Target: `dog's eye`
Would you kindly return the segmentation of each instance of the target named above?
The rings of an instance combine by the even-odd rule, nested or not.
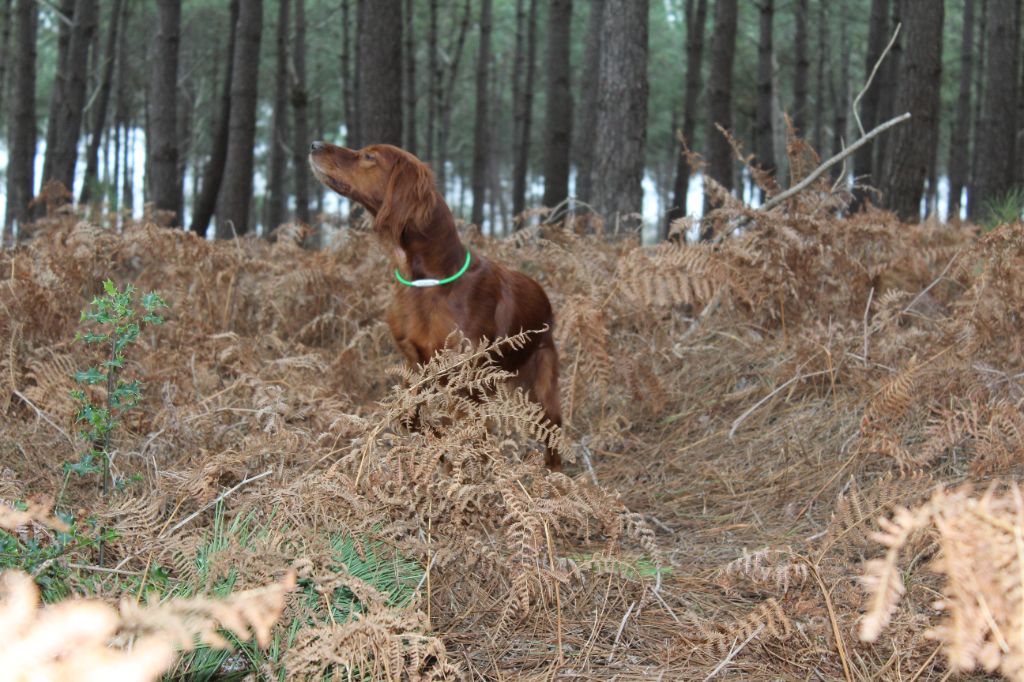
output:
[[[375,156],[371,153],[365,153],[364,155],[364,159],[368,161],[375,161]]]

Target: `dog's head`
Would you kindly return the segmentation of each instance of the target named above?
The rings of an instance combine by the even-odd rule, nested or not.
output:
[[[375,217],[375,231],[399,244],[404,230],[426,231],[433,217],[438,197],[433,174],[429,167],[413,155],[397,147],[381,144],[354,150],[318,141],[312,143],[309,158],[310,167],[318,180],[333,191],[361,204]]]

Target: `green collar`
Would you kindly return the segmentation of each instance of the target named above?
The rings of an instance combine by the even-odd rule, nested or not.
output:
[[[467,250],[465,262],[461,269],[455,274],[444,279],[419,279],[410,281],[403,278],[398,269],[395,269],[394,274],[397,280],[403,285],[422,288],[427,287],[439,286],[453,282],[463,275],[469,269],[471,258],[470,252]]]

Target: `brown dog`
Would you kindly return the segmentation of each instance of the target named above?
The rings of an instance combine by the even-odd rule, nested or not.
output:
[[[552,335],[553,315],[549,300],[541,286],[532,279],[468,251],[459,239],[451,211],[437,188],[431,168],[409,153],[391,145],[372,145],[357,151],[317,141],[312,143],[309,161],[314,174],[326,187],[365,206],[375,218],[374,230],[396,265],[395,293],[387,320],[396,343],[411,364],[425,363],[444,346],[451,332],[459,328],[465,337],[477,342],[484,337],[492,340],[546,327],[544,332],[532,335],[526,347],[495,359],[504,370],[517,373],[516,383],[541,405],[548,421],[562,425],[558,385],[558,358]],[[559,453],[549,450],[545,459],[549,469],[558,470],[561,464]]]

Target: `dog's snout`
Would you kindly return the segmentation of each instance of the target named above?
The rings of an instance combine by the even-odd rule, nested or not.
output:
[[[313,141],[310,146],[310,152],[317,152],[323,150],[325,146],[324,142],[320,141]]]

